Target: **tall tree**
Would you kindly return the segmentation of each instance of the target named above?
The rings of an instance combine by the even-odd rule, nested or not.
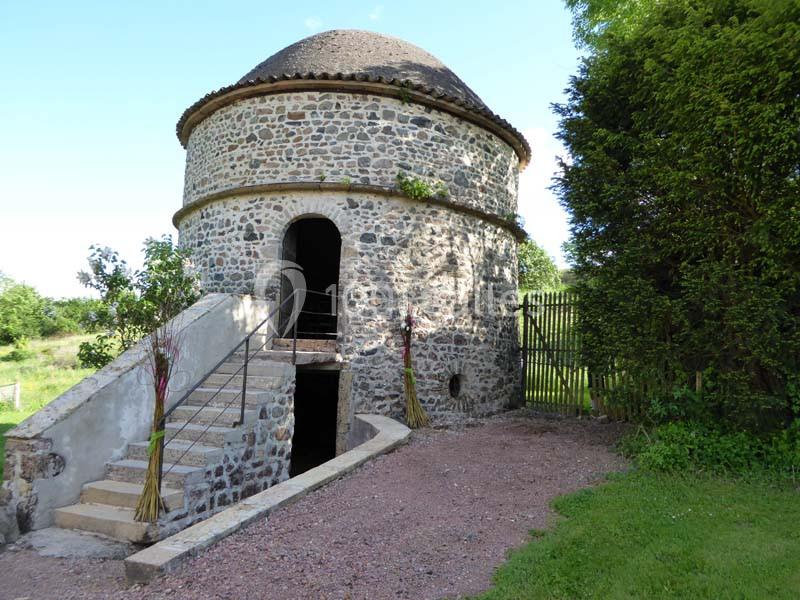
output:
[[[568,101],[555,109],[561,118],[560,137],[572,156],[557,185],[562,202],[572,215],[573,256],[581,294],[585,355],[595,369],[604,369],[613,361],[641,378],[661,377],[670,393],[654,402],[687,398],[677,413],[761,428],[775,427],[793,418],[800,405],[800,127],[800,2],[793,0],[665,0],[655,3],[570,1],[587,27],[576,34],[589,36],[591,50],[578,75],[570,81]],[[686,389],[701,380],[703,400],[690,407]]]
[[[577,44],[588,48],[602,46],[606,40],[615,35],[623,35],[635,29],[640,16],[644,15],[653,4],[652,0],[565,0],[566,5],[573,15],[573,22],[574,38]]]
[[[527,240],[518,246],[519,288],[526,290],[543,291],[557,289],[560,285],[560,275],[554,260],[546,251],[533,240]]]

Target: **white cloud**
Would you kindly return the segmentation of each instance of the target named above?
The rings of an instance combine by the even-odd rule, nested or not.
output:
[[[375,22],[379,21],[383,15],[383,9],[384,9],[383,5],[376,5],[370,13],[369,16],[369,20]]]
[[[558,170],[557,157],[567,155],[566,151],[559,141],[555,139],[550,131],[542,128],[532,128],[523,132],[532,148],[532,161],[520,176],[519,199],[519,211],[525,220],[525,228],[534,240],[556,259],[557,264],[561,267],[567,266],[560,246],[569,238],[568,214],[560,205],[554,193],[548,189],[552,184],[552,178]]]
[[[312,31],[316,31],[322,28],[323,24],[322,19],[316,16],[310,16],[305,19],[304,23],[307,28]]]

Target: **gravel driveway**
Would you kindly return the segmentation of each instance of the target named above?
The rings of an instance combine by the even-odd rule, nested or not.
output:
[[[6,552],[0,555],[0,598],[70,598],[271,599],[421,599],[463,596],[478,593],[490,587],[492,570],[503,561],[507,550],[526,542],[530,529],[547,527],[552,517],[548,503],[556,496],[589,485],[607,472],[624,468],[624,461],[608,449],[620,430],[619,426],[586,421],[502,417],[460,430],[427,430],[415,433],[409,445],[373,461],[344,478],[224,540],[177,571],[146,586],[125,590],[121,562],[42,558],[30,551]]]

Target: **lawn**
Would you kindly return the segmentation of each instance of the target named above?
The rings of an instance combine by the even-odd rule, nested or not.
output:
[[[556,499],[554,507],[561,516],[551,532],[534,532],[534,541],[511,554],[509,560],[494,575],[495,586],[481,600],[553,598],[712,598],[771,599],[800,597],[800,494],[797,490],[781,489],[764,483],[725,480],[711,477],[658,475],[634,472],[612,476],[607,484]]]
[[[0,346],[0,385],[9,384],[19,381],[21,385],[21,410],[15,410],[7,403],[0,403],[0,478],[2,478],[2,470],[4,458],[4,433],[51,401],[95,370],[80,368],[76,356],[78,347],[81,342],[93,339],[93,335],[74,335],[64,337],[30,341],[28,347],[33,353],[33,357],[17,362],[3,359],[13,350],[13,346]]]

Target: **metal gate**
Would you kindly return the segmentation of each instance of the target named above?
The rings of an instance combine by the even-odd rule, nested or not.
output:
[[[579,362],[579,339],[577,329],[577,319],[576,294],[568,292],[545,292],[525,294],[522,305],[522,371],[521,404],[543,412],[570,415],[581,415],[588,407],[586,370]]]

